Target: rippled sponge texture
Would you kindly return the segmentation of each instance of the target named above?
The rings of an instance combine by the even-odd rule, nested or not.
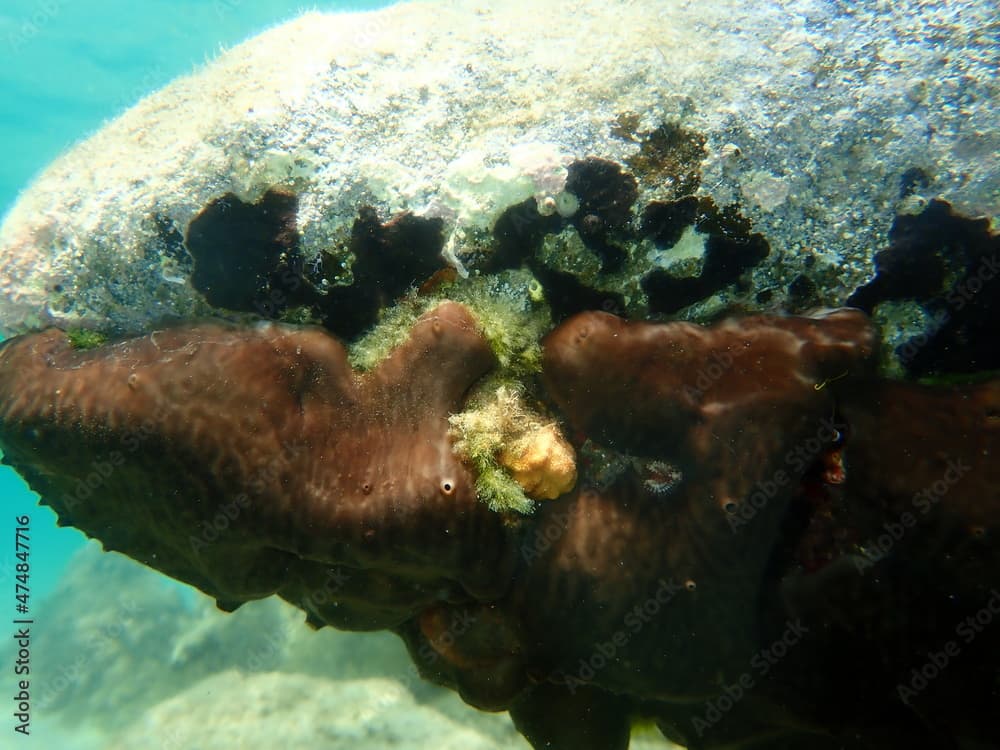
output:
[[[61,519],[138,560],[202,589],[228,607],[275,593],[303,606],[316,620],[350,628],[389,627],[401,621],[442,591],[492,593],[504,548],[500,520],[476,500],[473,477],[452,452],[447,416],[460,410],[470,386],[494,366],[494,356],[464,306],[446,302],[416,320],[409,337],[372,372],[357,374],[349,365],[343,345],[324,331],[267,324],[241,328],[213,323],[173,329],[87,351],[73,349],[64,333],[55,329],[7,342],[0,352],[0,420],[6,462],[22,473]],[[331,603],[302,602],[306,592],[320,588],[333,566],[344,566]]]

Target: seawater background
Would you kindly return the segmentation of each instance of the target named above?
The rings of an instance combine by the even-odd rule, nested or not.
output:
[[[392,4],[383,0],[362,0],[305,4],[297,0],[150,0],[138,3],[121,0],[5,0],[0,7],[0,179],[0,209],[5,215],[20,192],[51,160],[146,95],[209,60],[220,51],[307,10],[368,10]],[[6,515],[0,529],[12,530],[14,517],[26,513],[32,516],[32,595],[35,600],[52,590],[72,553],[84,543],[80,532],[56,528],[54,513],[37,505],[37,497],[29,491],[20,477],[6,467],[0,467],[0,506]],[[12,581],[13,539],[0,538],[0,605]]]

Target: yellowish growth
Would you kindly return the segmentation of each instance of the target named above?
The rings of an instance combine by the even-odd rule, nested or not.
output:
[[[534,511],[534,502],[526,496],[523,490],[514,479],[494,462],[480,470],[476,483],[477,496],[481,502],[485,502],[490,509],[497,512],[513,511],[527,515]]]
[[[540,282],[536,279],[532,279],[529,283],[527,289],[528,295],[530,300],[535,303],[541,303],[545,301],[544,290]]]
[[[457,301],[464,302],[470,307],[483,334],[489,342],[499,362],[501,369],[509,371],[513,374],[522,375],[540,370],[541,350],[538,342],[544,331],[534,320],[512,306],[509,300],[491,298],[487,296],[455,294]]]
[[[513,510],[528,514],[534,508],[531,499],[553,499],[570,490],[576,482],[575,453],[555,424],[528,409],[518,388],[509,384],[482,391],[489,396],[480,399],[468,410],[450,417],[455,452],[478,471],[477,491],[480,499],[495,511]]]
[[[415,320],[430,308],[437,306],[443,300],[422,298],[412,293],[402,299],[394,306],[381,310],[379,322],[369,331],[351,346],[349,356],[352,366],[361,370],[371,370],[384,360],[393,349],[403,343],[408,337]]]
[[[351,364],[362,370],[372,369],[387,356],[393,348],[405,341],[415,320],[445,300],[460,302],[472,312],[481,331],[490,344],[505,377],[517,379],[540,370],[541,356],[540,340],[551,326],[551,320],[540,285],[528,271],[518,270],[487,276],[475,276],[440,285],[429,297],[413,292],[393,306],[382,311],[378,325],[351,346]]]
[[[524,434],[502,450],[499,456],[499,462],[510,471],[513,478],[525,491],[528,496],[538,499],[555,499],[572,488],[576,480],[576,470],[575,453],[554,422]]]
[[[450,418],[456,453],[477,471],[477,497],[495,511],[533,512],[536,499],[556,498],[573,487],[576,477],[574,452],[554,423],[529,410],[522,399],[520,381],[541,371],[541,339],[551,327],[551,318],[541,285],[528,270],[512,270],[506,272],[451,281],[422,294],[413,291],[390,308],[383,310],[377,325],[350,347],[351,365],[361,370],[372,370],[397,346],[406,340],[416,319],[446,300],[462,303],[470,310],[499,363],[487,382],[481,385],[465,411]]]

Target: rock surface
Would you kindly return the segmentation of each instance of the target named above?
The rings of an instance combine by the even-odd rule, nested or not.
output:
[[[440,223],[444,254],[471,267],[498,249],[492,230],[504,210],[530,200],[537,216],[567,221],[563,245],[588,232],[606,270],[622,261],[689,277],[700,260],[689,235],[682,264],[649,241],[621,248],[601,233],[625,227],[652,200],[673,200],[695,192],[722,206],[734,201],[771,244],[772,253],[753,270],[756,291],[771,289],[771,305],[803,296],[811,303],[840,302],[872,273],[872,257],[903,199],[908,210],[932,197],[947,198],[960,213],[997,216],[997,91],[988,3],[872,0],[850,6],[799,0],[749,5],[728,0],[676,3],[521,0],[488,6],[472,0],[407,3],[373,13],[305,15],[226,52],[204,69],[154,94],[56,161],[21,197],[0,229],[0,331],[9,335],[50,322],[134,331],[166,316],[192,317],[214,311],[193,284],[187,229],[203,208],[226,195],[252,204],[275,185],[297,193],[298,261],[320,293],[349,277],[351,234],[362,206],[372,206],[384,220],[405,212]],[[605,211],[570,165],[592,155],[623,165],[635,178],[634,207],[623,201]],[[684,313],[692,318],[743,296],[728,278],[715,290],[722,299]],[[631,305],[644,294],[633,277],[607,281]]]

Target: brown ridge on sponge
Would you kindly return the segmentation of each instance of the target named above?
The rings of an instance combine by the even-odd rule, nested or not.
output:
[[[670,611],[636,633],[602,674],[603,684],[616,692],[628,689],[645,696],[711,692],[718,673],[741,669],[754,637],[758,602],[770,557],[801,476],[786,458],[796,445],[833,429],[825,426],[837,407],[829,382],[867,377],[872,367],[875,336],[865,316],[857,311],[837,310],[815,318],[759,316],[728,320],[708,328],[686,323],[659,324],[630,322],[602,312],[580,313],[552,332],[544,341],[544,378],[547,391],[577,432],[622,452],[676,465],[683,478],[669,496],[658,495],[635,474],[624,475],[612,488],[582,490],[571,508],[543,510],[538,523],[561,513],[564,529],[525,574],[525,602],[548,601],[594,632],[615,632],[635,604],[653,600]],[[587,649],[568,634],[553,650],[554,670],[585,683],[574,667]],[[528,604],[524,614],[531,627],[544,627]]]
[[[466,308],[445,302],[416,321],[407,340],[367,374],[352,371],[342,345],[320,329],[198,324],[81,352],[56,330],[13,339],[0,347],[0,437],[6,458],[61,517],[126,554],[215,596],[226,610],[274,592],[306,610],[310,623],[351,629],[391,628],[403,638],[424,677],[455,688],[472,705],[510,711],[517,727],[539,748],[601,750],[626,747],[632,716],[652,717],[667,735],[687,745],[711,748],[794,746],[880,748],[895,737],[917,747],[927,727],[990,745],[996,739],[990,706],[1000,643],[996,630],[985,629],[916,701],[918,713],[896,699],[896,684],[991,601],[1000,580],[993,536],[1000,508],[993,457],[1000,451],[1000,388],[995,381],[961,388],[933,388],[873,380],[874,335],[863,313],[842,309],[812,318],[754,316],[705,326],[632,323],[601,313],[578,314],[544,339],[544,392],[582,439],[631,456],[616,481],[598,487],[584,466],[576,488],[514,524],[475,499],[474,478],[452,453],[447,416],[462,409],[468,389],[496,364]],[[867,546],[909,510],[917,518],[884,556],[859,566]],[[651,466],[679,476],[667,492],[655,490],[641,472]],[[752,660],[781,641],[788,651],[765,672]],[[724,697],[732,706],[707,726],[708,711]],[[730,691],[747,673],[754,683],[736,700]],[[930,487],[936,499],[925,514],[916,499]],[[955,462],[967,467],[949,481],[947,471]],[[823,568],[802,565],[805,552]]]
[[[0,352],[0,414],[5,462],[17,468],[61,518],[116,549],[199,588],[232,608],[243,601],[277,593],[294,602],[322,583],[330,566],[344,566],[345,573],[326,607],[312,613],[321,620],[354,630],[396,625],[446,590],[453,596],[496,596],[505,584],[502,520],[477,502],[470,473],[452,454],[446,416],[459,409],[469,387],[495,364],[491,350],[463,306],[446,302],[419,319],[407,339],[373,373],[355,375],[342,345],[323,331],[266,324],[240,328],[214,323],[163,331],[89,351],[72,350],[65,334],[55,329],[6,342]]]
[[[758,412],[765,414],[767,430],[827,403],[822,385],[836,378],[864,376],[871,373],[876,336],[865,315],[845,308],[814,317],[753,316],[729,319],[710,327],[680,322],[661,324],[628,321],[603,312],[580,313],[552,332],[544,341],[544,367],[547,390],[577,428],[590,437],[639,454],[670,453],[691,463],[709,448],[705,433],[723,424],[735,424]]]

